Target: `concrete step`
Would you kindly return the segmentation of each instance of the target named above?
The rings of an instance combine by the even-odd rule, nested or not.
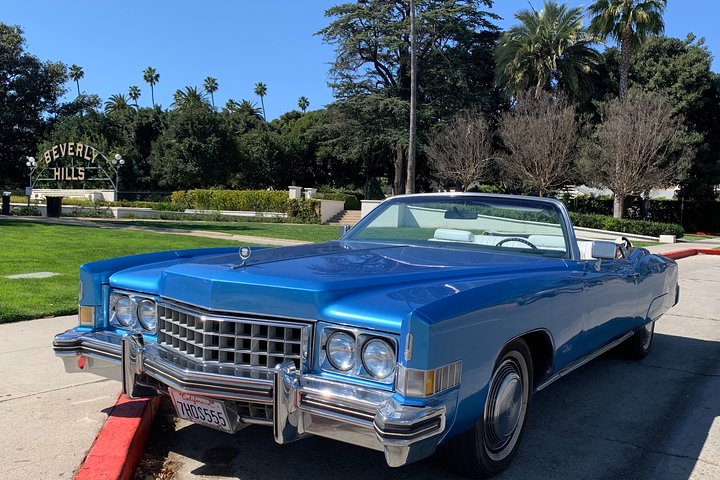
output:
[[[345,211],[340,212],[326,222],[326,224],[331,225],[349,225],[353,226],[358,223],[361,218],[361,211]]]

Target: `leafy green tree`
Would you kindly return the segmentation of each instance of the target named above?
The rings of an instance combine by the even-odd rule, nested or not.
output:
[[[264,97],[267,93],[267,85],[262,82],[258,82],[255,84],[254,93],[260,97],[262,109],[262,114],[264,119],[267,120],[266,116],[264,104]]]
[[[408,144],[410,85],[410,42],[409,3],[405,0],[366,0],[361,2],[340,4],[326,10],[326,16],[332,18],[331,23],[318,32],[325,42],[336,47],[336,57],[331,67],[331,85],[342,102],[353,99],[356,103],[337,111],[358,111],[369,114],[367,120],[377,124],[377,119],[364,107],[379,103],[383,105],[383,117],[393,134],[379,134],[377,138],[387,142],[380,146],[372,138],[374,160],[380,153],[386,162],[384,170],[391,170],[389,177],[394,178],[396,191],[403,183],[397,174],[404,170],[404,159]],[[422,142],[426,133],[441,120],[451,118],[456,112],[479,104],[485,112],[496,111],[501,103],[500,95],[494,86],[494,61],[493,52],[498,30],[492,22],[497,16],[486,10],[493,4],[488,0],[422,0],[416,2],[418,85],[418,138]],[[347,145],[351,153],[365,150],[365,145]],[[337,117],[351,126],[355,123],[343,113]],[[356,162],[366,162],[369,157],[356,157]],[[359,144],[367,135],[354,136]],[[375,169],[360,167],[362,171],[369,172]],[[342,141],[352,142],[352,138],[344,137]],[[388,119],[390,113],[399,116]]]
[[[141,92],[138,86],[132,86],[129,87],[128,97],[134,102],[134,106],[138,109],[138,104],[137,102],[141,95]]]
[[[218,91],[219,86],[216,78],[211,77],[207,77],[204,81],[204,90],[210,95],[213,109],[215,108],[214,99],[214,92]]]
[[[152,152],[149,159],[152,175],[156,183],[160,188],[169,190],[183,188],[203,188],[226,185],[229,177],[236,169],[234,163],[238,158],[234,136],[223,118],[213,112],[208,104],[204,102],[205,108],[197,109],[177,109],[170,112],[167,118],[167,126],[152,145]]]
[[[144,81],[150,85],[151,89],[151,96],[153,108],[155,107],[154,94],[154,87],[159,81],[160,75],[155,68],[148,66],[143,72],[143,77]]]
[[[18,26],[10,26],[0,22],[0,147],[0,184],[8,188],[27,184],[27,169],[25,165],[25,156],[37,156],[37,142],[45,133],[49,126],[48,118],[59,111],[58,101],[65,91],[63,84],[67,81],[65,66],[60,62],[42,61],[27,51],[22,29]]]
[[[178,89],[173,95],[174,100],[173,105],[176,109],[183,110],[195,110],[193,111],[203,110],[209,107],[205,93],[197,88],[188,86],[183,90]]]
[[[80,97],[81,93],[80,94],[79,80],[84,77],[84,73],[83,68],[73,63],[69,69],[69,77],[71,80],[76,82],[77,87],[78,97]]]
[[[128,97],[123,94],[112,94],[109,98],[105,103],[105,111],[108,115],[120,111],[134,108],[128,103]]]
[[[667,4],[667,0],[597,0],[587,9],[591,16],[590,31],[604,38],[611,38],[619,43],[621,55],[619,93],[621,102],[624,102],[628,90],[631,59],[631,54],[639,48],[648,36],[661,34],[664,30],[663,12]]]
[[[558,89],[565,91],[574,96],[581,96],[588,88],[590,74],[601,61],[602,57],[592,46],[597,40],[586,31],[583,22],[583,7],[569,8],[567,4],[559,4],[553,0],[544,2],[542,11],[522,9],[514,15],[520,24],[512,27],[501,35],[496,52],[497,71],[496,76],[499,84],[505,86],[514,94],[527,90],[532,88],[537,98],[542,90],[551,91]]]
[[[301,96],[298,101],[298,106],[301,110],[304,114],[305,113],[310,104],[309,100],[305,96]]]

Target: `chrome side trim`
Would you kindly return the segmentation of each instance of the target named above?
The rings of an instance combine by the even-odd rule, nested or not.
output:
[[[612,342],[577,360],[547,379],[546,381],[536,387],[536,391],[540,391],[542,390],[557,380],[568,374],[615,347],[629,338],[634,335],[634,331],[631,331]]]

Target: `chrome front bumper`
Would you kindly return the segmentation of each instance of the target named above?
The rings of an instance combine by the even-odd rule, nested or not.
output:
[[[396,468],[432,455],[445,432],[447,411],[444,403],[417,406],[398,403],[391,392],[332,381],[319,376],[300,373],[290,361],[275,368],[272,380],[250,378],[188,370],[175,365],[160,357],[156,343],[145,342],[140,334],[123,336],[113,333],[84,331],[73,329],[56,336],[53,345],[56,355],[63,359],[67,373],[87,372],[122,381],[123,393],[131,397],[154,395],[167,392],[168,387],[186,393],[226,400],[234,430],[239,430],[251,422],[272,424],[275,440],[282,444],[298,440],[308,435],[317,435],[385,452],[387,464]],[[272,419],[265,422],[242,418],[232,406],[234,402],[248,402],[272,407]]]

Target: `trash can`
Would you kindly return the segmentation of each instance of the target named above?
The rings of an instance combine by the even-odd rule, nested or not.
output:
[[[10,215],[10,200],[11,192],[2,192],[2,205],[1,214],[4,215]]]
[[[47,214],[48,217],[60,217],[61,213],[62,205],[62,197],[56,196],[46,196]]]

